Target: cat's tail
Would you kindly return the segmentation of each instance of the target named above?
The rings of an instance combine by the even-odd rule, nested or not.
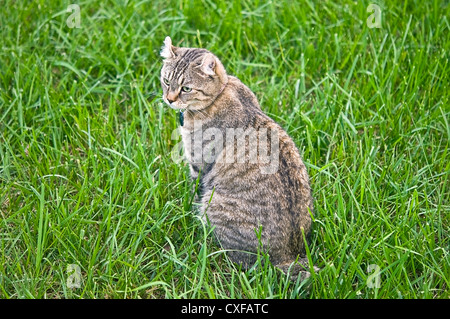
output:
[[[307,258],[300,258],[294,262],[289,262],[277,264],[276,267],[282,270],[286,274],[290,274],[290,281],[296,281],[300,276],[300,282],[303,281],[311,276],[311,271],[308,260]],[[313,266],[314,273],[320,272],[320,268]]]

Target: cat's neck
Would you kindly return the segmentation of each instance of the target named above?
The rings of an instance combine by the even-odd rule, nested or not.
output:
[[[188,127],[193,126],[194,121],[200,121],[207,122],[214,119],[216,114],[219,113],[221,104],[217,102],[219,102],[228,86],[229,81],[227,80],[222,86],[218,94],[211,103],[210,105],[203,109],[199,110],[186,110],[183,115],[183,119],[184,125]]]

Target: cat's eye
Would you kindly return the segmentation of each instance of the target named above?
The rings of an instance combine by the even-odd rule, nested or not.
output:
[[[170,83],[168,79],[166,78],[164,78],[163,81],[168,87]]]
[[[193,89],[185,86],[183,86],[182,89],[182,91],[188,93],[186,92],[191,92],[192,90]]]

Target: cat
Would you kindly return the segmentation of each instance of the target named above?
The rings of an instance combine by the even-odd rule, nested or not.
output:
[[[271,263],[286,273],[294,280],[300,275],[304,278],[309,277],[309,264],[305,254],[304,237],[308,242],[311,232],[313,203],[307,170],[293,141],[280,126],[263,112],[254,93],[236,77],[228,75],[221,61],[207,49],[178,47],[174,46],[170,37],[166,37],[160,54],[163,59],[161,78],[164,102],[172,109],[180,111],[180,128],[185,155],[189,163],[191,180],[198,181],[197,195],[201,214],[214,228],[214,234],[221,246],[226,249],[231,260],[246,269],[256,262],[258,247],[262,248],[268,253]]]

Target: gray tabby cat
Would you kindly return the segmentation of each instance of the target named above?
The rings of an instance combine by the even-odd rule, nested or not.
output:
[[[263,113],[255,95],[238,78],[228,75],[219,59],[206,49],[175,47],[167,36],[161,52],[164,62],[161,72],[161,81],[164,101],[173,109],[182,111],[181,132],[185,154],[189,162],[191,178],[199,181],[198,192],[201,212],[214,228],[214,233],[223,248],[229,250],[228,256],[235,262],[247,268],[256,262],[256,253],[261,244],[268,253],[271,262],[286,273],[290,270],[291,278],[295,280],[299,274],[304,278],[308,276],[308,262],[304,255],[305,251],[303,235],[308,239],[311,231],[311,215],[313,211],[313,204],[307,171],[294,142],[280,126]]]

